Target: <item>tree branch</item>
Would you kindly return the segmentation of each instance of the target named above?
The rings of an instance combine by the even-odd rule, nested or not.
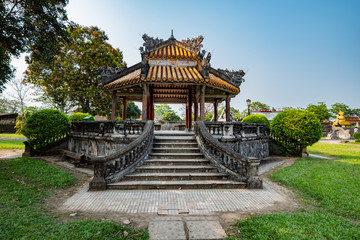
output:
[[[16,6],[19,2],[18,0],[15,0],[14,4],[11,8],[9,12],[8,12],[4,18],[5,21],[10,15],[13,11]]]

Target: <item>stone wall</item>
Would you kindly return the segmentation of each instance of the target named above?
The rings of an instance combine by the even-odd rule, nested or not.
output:
[[[70,134],[68,144],[68,150],[77,153],[84,154],[91,157],[98,156],[106,156],[116,152],[117,151],[130,143],[141,135],[135,135],[125,136],[121,135],[107,136],[94,136],[74,134]]]
[[[219,139],[219,141],[233,149],[235,151],[246,157],[254,157],[258,159],[260,159],[265,158],[269,156],[269,139],[251,140],[247,140],[245,141],[241,139],[235,138],[233,139]]]

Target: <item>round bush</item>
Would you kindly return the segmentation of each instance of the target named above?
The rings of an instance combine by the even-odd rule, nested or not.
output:
[[[287,154],[296,155],[300,154],[302,149],[315,143],[321,138],[322,134],[322,127],[320,122],[316,115],[310,112],[302,110],[298,110],[288,110],[278,114],[272,121],[271,126],[271,134],[277,142],[280,147],[281,151]]]
[[[252,114],[247,116],[240,122],[245,123],[264,123],[268,125],[268,127],[270,127],[270,123],[268,119],[267,119],[265,115],[261,114]]]
[[[84,121],[82,120],[86,117],[93,116],[88,113],[84,113],[78,112],[70,115],[69,114],[69,118],[71,122],[80,121]]]
[[[355,142],[360,142],[360,132],[356,132],[353,134],[353,138],[355,139]]]
[[[34,113],[27,118],[23,127],[21,131],[22,134],[27,137],[32,145],[38,145],[45,146],[50,143],[65,136],[70,131],[71,127],[71,123],[68,117],[63,113],[57,110],[45,109],[46,110],[41,110]]]

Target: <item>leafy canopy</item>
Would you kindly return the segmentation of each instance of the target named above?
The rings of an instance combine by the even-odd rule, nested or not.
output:
[[[317,105],[311,104],[309,104],[305,110],[311,112],[315,114],[316,116],[320,121],[321,122],[326,119],[329,119],[331,116],[331,114],[327,108],[326,104],[323,102],[318,102],[318,104]]]
[[[69,118],[63,113],[57,110],[49,109],[45,109],[37,111],[32,114],[25,120],[25,124],[21,130],[21,133],[28,138],[31,144],[45,146],[52,141],[64,137],[70,131],[71,125]]]
[[[67,23],[67,17],[65,7],[69,0],[18,0],[14,1],[10,0],[4,0],[0,2],[0,20],[1,18],[0,28],[0,92],[4,91],[4,84],[10,80],[13,76],[14,70],[10,63],[12,56],[18,57],[22,53],[27,52],[31,52],[34,60],[41,62],[52,62],[54,56],[59,52],[59,42],[66,40],[68,35],[66,31]]]
[[[336,103],[332,105],[331,106],[330,111],[335,119],[340,110],[343,111],[345,116],[349,116],[353,114],[353,110],[350,107],[343,103]]]
[[[301,150],[317,142],[321,138],[322,134],[322,128],[321,124],[319,120],[314,113],[302,110],[288,110],[283,112],[282,112],[275,116],[271,123],[271,133],[277,142],[283,152],[289,154],[296,155],[300,154]]]
[[[115,49],[107,42],[108,38],[105,32],[94,26],[90,27],[75,26],[67,29],[70,36],[69,42],[60,42],[61,49],[60,53],[56,56],[54,62],[44,63],[36,60],[33,54],[26,60],[29,65],[25,76],[26,82],[32,83],[41,88],[44,92],[44,97],[50,99],[56,109],[64,111],[65,107],[69,105],[69,102],[78,107],[81,112],[87,112],[93,115],[109,115],[111,111],[111,98],[101,89],[101,78],[98,71],[100,67],[106,68],[113,67],[121,67],[125,66],[122,53],[119,49]]]
[[[267,119],[265,115],[261,114],[252,114],[247,116],[240,122],[245,123],[263,123],[267,124],[268,127],[270,127],[270,123],[268,119]]]
[[[271,110],[270,106],[267,105],[267,104],[259,102],[260,101],[254,101],[256,102],[252,102],[250,105],[250,110],[253,111],[269,111]]]
[[[128,102],[126,108],[126,118],[132,120],[134,120],[140,117],[141,113],[141,111],[138,107],[134,102]]]

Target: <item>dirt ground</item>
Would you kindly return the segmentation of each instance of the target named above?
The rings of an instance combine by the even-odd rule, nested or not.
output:
[[[24,151],[24,149],[0,149],[0,158],[7,157],[11,156],[12,155],[22,154]]]

